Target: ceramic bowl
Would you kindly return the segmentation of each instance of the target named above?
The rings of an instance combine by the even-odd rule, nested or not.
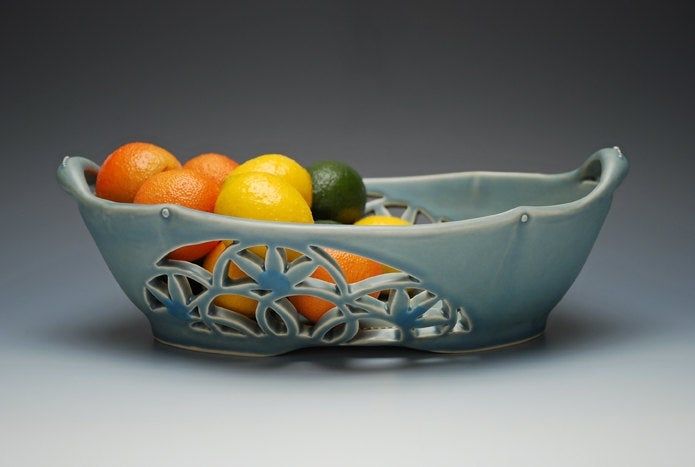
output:
[[[618,148],[605,148],[592,155],[576,170],[554,175],[515,173],[469,172],[422,176],[365,179],[370,198],[366,211],[381,214],[395,214],[417,224],[410,227],[367,227],[320,224],[314,225],[264,222],[216,215],[173,205],[138,205],[113,202],[95,197],[92,185],[100,166],[82,157],[66,157],[58,170],[58,182],[77,201],[81,215],[114,277],[127,296],[149,319],[155,338],[167,344],[196,350],[249,355],[274,355],[309,346],[393,345],[438,352],[459,352],[487,349],[526,341],[543,333],[548,314],[568,290],[583,266],[609,210],[613,194],[628,171],[628,162]],[[350,284],[325,248],[341,250],[365,256],[390,266],[383,274]],[[212,273],[195,263],[167,259],[167,254],[178,247],[221,239],[230,245],[218,259]],[[331,302],[332,309],[313,324],[297,312],[288,297],[305,294]],[[220,295],[240,295],[257,303],[254,317],[215,304]],[[235,263],[248,277],[234,281],[227,274],[229,263]],[[332,278],[330,282],[310,277],[321,266]],[[264,257],[257,255],[259,244],[268,248]]]

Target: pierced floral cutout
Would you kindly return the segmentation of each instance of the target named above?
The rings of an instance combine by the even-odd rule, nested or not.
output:
[[[436,217],[423,208],[418,208],[403,202],[395,201],[390,200],[378,193],[369,193],[365,209],[365,215],[380,215],[398,217],[412,224],[416,224],[439,223],[448,221],[449,219],[442,217]]]
[[[400,342],[431,338],[452,333],[467,333],[471,331],[471,323],[463,308],[453,308],[449,301],[428,289],[419,279],[404,272],[388,272],[349,284],[341,269],[332,256],[319,246],[311,246],[302,253],[279,245],[244,245],[236,241],[224,241],[228,246],[217,258],[211,272],[194,263],[163,259],[156,264],[157,273],[145,285],[145,298],[152,313],[165,314],[187,325],[193,331],[213,334],[231,339],[264,338],[293,338],[305,341],[310,345],[325,345]],[[290,300],[291,296],[312,296],[334,305],[313,324],[297,311]],[[241,312],[222,306],[217,298],[231,295],[243,297],[256,301],[255,320]],[[318,268],[323,268],[331,278],[330,282],[311,277]],[[229,276],[230,267],[238,268],[244,276],[235,280]]]

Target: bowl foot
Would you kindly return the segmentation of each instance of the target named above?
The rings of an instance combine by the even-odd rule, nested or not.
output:
[[[541,332],[529,337],[524,338],[516,341],[484,347],[469,349],[459,349],[461,350],[453,349],[450,350],[446,349],[423,349],[434,353],[449,354],[467,354],[500,350],[521,345],[537,339],[544,335],[544,331]]]

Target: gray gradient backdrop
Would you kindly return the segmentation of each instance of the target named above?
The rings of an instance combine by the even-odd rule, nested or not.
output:
[[[693,15],[686,2],[509,3],[485,2],[171,2],[164,6],[149,2],[24,2],[3,0],[0,17],[2,265],[0,281],[0,465],[224,464],[229,465],[695,465],[695,326],[693,289],[695,76]],[[633,165],[582,274],[551,316],[546,338],[519,349],[468,356],[440,356],[408,351],[351,349],[306,351],[271,359],[224,358],[177,351],[153,344],[145,318],[130,304],[111,277],[71,201],[56,185],[54,172],[63,155],[86,155],[100,162],[115,147],[129,140],[148,140],[166,147],[183,159],[202,151],[219,151],[243,159],[260,152],[281,151],[308,163],[327,157],[349,161],[366,176],[402,175],[478,169],[557,172],[575,168],[595,149],[619,143]]]

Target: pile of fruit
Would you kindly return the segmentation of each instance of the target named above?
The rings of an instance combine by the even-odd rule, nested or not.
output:
[[[195,156],[182,165],[176,157],[163,148],[149,143],[133,142],[121,146],[108,156],[101,167],[96,180],[96,196],[118,202],[146,204],[174,204],[193,209],[229,216],[278,222],[351,224],[365,226],[384,225],[401,226],[410,224],[400,218],[385,216],[364,216],[367,195],[364,184],[359,174],[347,164],[335,161],[319,162],[306,169],[290,157],[280,154],[266,154],[255,157],[240,164],[225,155],[214,153],[206,153]],[[349,283],[394,270],[370,259],[346,252],[326,249],[340,267]],[[183,261],[198,262],[211,272],[219,255],[229,246],[223,241],[213,241],[179,248],[169,254],[169,258]],[[314,323],[334,305],[317,297],[295,296],[290,298],[297,311]],[[216,298],[216,304],[253,318],[257,302],[247,297],[229,295]],[[232,263],[227,274],[233,279],[243,279],[244,273]],[[333,281],[325,270],[318,268],[312,277],[327,281]],[[260,249],[254,253],[262,257],[266,252]]]

